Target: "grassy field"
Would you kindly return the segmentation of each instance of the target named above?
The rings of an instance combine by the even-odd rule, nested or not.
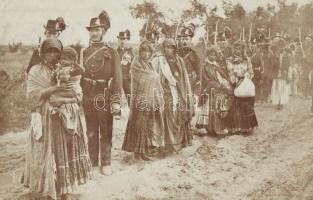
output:
[[[2,91],[0,107],[0,134],[8,131],[18,131],[26,128],[29,123],[29,109],[27,105],[26,98],[26,86],[25,82],[26,78],[25,67],[27,66],[31,56],[32,52],[30,47],[25,47],[19,51],[15,53],[10,53],[6,51],[4,55],[0,55],[0,70],[4,70],[10,77],[8,81],[1,83],[1,89]],[[2,47],[2,53],[4,48]],[[3,85],[7,85],[6,87]]]

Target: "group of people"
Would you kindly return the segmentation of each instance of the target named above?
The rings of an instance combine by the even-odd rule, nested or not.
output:
[[[147,32],[141,41],[136,51],[129,46],[130,30],[121,31],[118,35],[118,49],[113,49],[104,40],[105,33],[110,27],[110,18],[104,10],[96,17],[92,18],[86,28],[89,32],[90,40],[89,46],[78,52],[70,47],[64,47],[58,37],[60,33],[66,29],[66,25],[62,17],[48,21],[45,30],[46,39],[33,54],[27,70],[27,96],[32,109],[31,117],[30,147],[27,153],[25,169],[22,180],[23,184],[28,187],[37,199],[69,199],[74,186],[85,183],[92,178],[93,167],[99,167],[101,174],[111,175],[111,156],[113,121],[121,118],[121,97],[123,92],[127,98],[129,113],[122,150],[134,153],[134,159],[148,161],[164,157],[192,145],[193,135],[201,130],[208,134],[252,134],[258,124],[254,108],[255,100],[262,102],[272,98],[272,102],[280,107],[289,101],[290,80],[297,71],[295,51],[297,44],[287,49],[283,37],[279,36],[273,38],[273,42],[256,42],[232,41],[228,38],[206,48],[203,60],[192,47],[191,42],[195,32],[195,25],[183,26],[175,37],[166,37],[161,40],[155,32]],[[292,91],[297,92],[297,83]],[[308,61],[311,56],[305,55]],[[191,122],[194,117],[196,123]]]

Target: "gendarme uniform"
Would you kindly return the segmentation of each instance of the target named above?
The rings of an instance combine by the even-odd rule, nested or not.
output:
[[[201,72],[201,68],[200,59],[196,51],[193,49],[189,47],[180,47],[178,50],[178,55],[184,59],[191,86],[192,92],[195,94],[197,94],[201,91],[195,91],[196,85],[199,80],[200,82]],[[182,33],[181,33],[180,37],[193,37],[194,35],[194,29],[191,25],[190,27],[186,27],[182,29]]]
[[[120,47],[120,45],[117,49],[121,62],[122,72],[123,81],[123,85],[122,85],[125,95],[127,99],[128,105],[130,105],[131,86],[130,71],[130,66],[134,56],[132,48],[128,48]],[[121,40],[129,40],[130,38],[130,34],[129,30],[122,32],[121,31],[117,37],[117,38]]]
[[[83,65],[85,68],[85,72],[82,79],[83,99],[83,104],[86,118],[89,152],[93,166],[98,166],[99,161],[98,159],[100,153],[100,158],[101,166],[105,166],[110,165],[111,157],[113,122],[113,115],[111,111],[111,105],[115,103],[120,105],[120,101],[122,84],[122,72],[120,64],[120,60],[117,51],[106,44],[102,41],[96,43],[92,42],[89,47],[83,51]],[[103,20],[99,15],[99,18],[92,18],[89,25],[88,30],[93,27],[103,27],[108,28],[109,26],[108,18],[106,15]],[[100,140],[100,147],[99,144],[99,138]]]

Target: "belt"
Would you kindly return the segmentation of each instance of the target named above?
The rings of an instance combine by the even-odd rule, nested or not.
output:
[[[84,77],[83,76],[83,81],[88,84],[94,86],[101,86],[105,87],[110,86],[110,85],[112,78],[108,80],[100,79],[96,79],[96,80]]]

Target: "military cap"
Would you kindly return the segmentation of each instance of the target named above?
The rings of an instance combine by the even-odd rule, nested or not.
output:
[[[95,17],[91,18],[89,25],[89,26],[86,27],[86,28],[89,32],[91,28],[93,28],[102,27],[106,29],[106,30],[110,28],[110,19],[106,11],[102,11],[98,16],[99,17]]]
[[[122,39],[130,40],[130,32],[127,28],[127,30],[119,32],[119,35],[116,37],[119,39],[124,40]]]
[[[193,37],[195,33],[195,29],[196,27],[192,22],[189,26],[185,27],[182,28],[180,33],[179,36],[182,37]]]
[[[65,30],[66,26],[64,19],[61,17],[59,17],[55,20],[53,20],[49,19],[46,24],[47,25],[43,25],[46,31],[52,32],[56,32]]]

